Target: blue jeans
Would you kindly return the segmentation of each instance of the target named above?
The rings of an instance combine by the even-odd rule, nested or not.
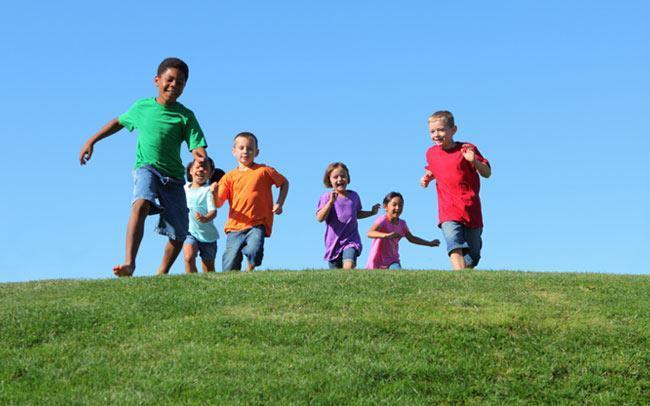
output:
[[[133,201],[144,199],[150,203],[149,215],[160,214],[160,219],[155,231],[170,238],[171,240],[184,241],[188,233],[189,224],[188,211],[184,187],[184,181],[161,175],[152,165],[145,165],[133,171],[134,182]],[[156,198],[159,203],[156,203]]]
[[[343,269],[343,261],[352,261],[356,267],[356,260],[359,254],[355,248],[347,248],[343,250],[340,256],[333,260],[328,262],[329,269]]]
[[[202,242],[198,240],[192,235],[188,234],[185,240],[184,244],[192,245],[198,247],[198,251],[201,258],[206,261],[214,261],[216,256],[217,248],[217,241],[209,242]]]
[[[469,228],[458,222],[452,221],[448,221],[441,224],[441,228],[446,241],[448,256],[453,250],[461,249],[464,256],[466,267],[471,268],[477,266],[481,257],[480,253],[482,246],[482,228]]]
[[[249,264],[253,266],[259,266],[262,262],[264,250],[265,228],[262,224],[251,228],[239,231],[234,231],[227,233],[226,245],[222,260],[222,267],[223,271],[240,270],[244,256],[246,257]]]

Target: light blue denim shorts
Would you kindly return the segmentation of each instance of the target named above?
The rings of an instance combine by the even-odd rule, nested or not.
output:
[[[164,235],[175,241],[184,241],[188,233],[189,224],[188,211],[184,188],[184,182],[185,181],[161,175],[152,165],[147,165],[134,169],[133,174],[134,179],[133,202],[142,199],[149,201],[150,205],[149,215],[161,214],[158,224],[154,230],[158,233]]]
[[[257,266],[261,265],[264,253],[265,228],[262,224],[251,228],[239,231],[232,231],[227,233],[226,244],[222,260],[222,267],[223,271],[228,271],[241,270],[244,255],[251,266]]]
[[[354,248],[345,248],[342,252],[337,258],[333,260],[328,262],[329,269],[343,269],[343,261],[352,261],[356,267],[357,259],[360,253]]]
[[[188,233],[184,243],[198,247],[198,251],[201,258],[206,261],[214,261],[216,257],[217,249],[217,241],[209,242],[202,242],[197,239],[192,235]]]
[[[453,250],[461,249],[465,259],[466,266],[471,269],[478,264],[481,257],[482,239],[481,237],[483,228],[469,228],[458,222],[452,221],[448,221],[441,224],[441,228],[446,242],[448,256]]]

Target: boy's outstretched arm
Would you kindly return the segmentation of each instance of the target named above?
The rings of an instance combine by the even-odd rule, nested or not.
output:
[[[82,148],[79,156],[80,164],[85,165],[92,156],[95,143],[117,132],[123,128],[123,125],[119,123],[118,119],[116,118],[110,121],[104,126],[86,142]]]
[[[289,183],[288,180],[284,180],[286,181],[280,186],[280,189],[277,201],[273,207],[273,213],[278,215],[283,213],[283,205],[285,201],[288,194],[289,187]]]
[[[414,244],[432,247],[436,247],[440,245],[440,241],[438,239],[430,240],[432,241],[425,240],[412,234],[409,230],[404,237],[410,242]]]

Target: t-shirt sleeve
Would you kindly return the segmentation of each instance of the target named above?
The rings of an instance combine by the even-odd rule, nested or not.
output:
[[[361,200],[359,196],[355,191],[354,194],[354,199],[357,206],[357,212],[361,211],[363,208]]]
[[[377,231],[383,231],[384,226],[386,221],[386,216],[382,214],[375,219],[374,224],[376,227],[377,225]]]
[[[271,167],[267,167],[266,169],[268,174],[271,179],[272,184],[276,186],[276,187],[280,187],[282,185],[286,182],[286,178],[278,172],[278,171]]]
[[[130,132],[131,132],[138,127],[138,123],[140,119],[141,115],[141,100],[138,100],[124,113],[118,117],[118,122],[123,126]]]
[[[208,147],[202,130],[194,113],[190,111],[188,114],[188,118],[184,130],[184,139],[188,146],[190,151],[196,148],[203,147]]]
[[[433,172],[433,168],[431,162],[432,159],[431,154],[431,149],[428,149],[425,155],[426,165],[424,168],[426,170]]]
[[[476,159],[477,159],[481,162],[489,166],[490,166],[490,164],[488,160],[481,155],[483,154],[481,154],[476,146],[474,146],[475,150]]]
[[[207,208],[208,212],[210,211],[217,210],[217,209],[214,203],[213,194],[209,189],[206,195],[207,201]]]
[[[327,203],[329,199],[330,192],[327,192],[320,196],[317,206],[317,211],[321,209]]]
[[[407,224],[404,220],[401,220],[401,227],[400,234],[403,236],[405,236],[410,233],[410,231]]]

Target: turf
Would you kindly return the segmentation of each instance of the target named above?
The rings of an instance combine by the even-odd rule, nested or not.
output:
[[[384,403],[421,404],[430,403],[650,403],[650,276],[538,273],[495,271],[448,272],[434,271],[318,271],[308,270],[133,278],[128,279],[46,281],[0,285],[0,403],[280,403],[355,404]]]

